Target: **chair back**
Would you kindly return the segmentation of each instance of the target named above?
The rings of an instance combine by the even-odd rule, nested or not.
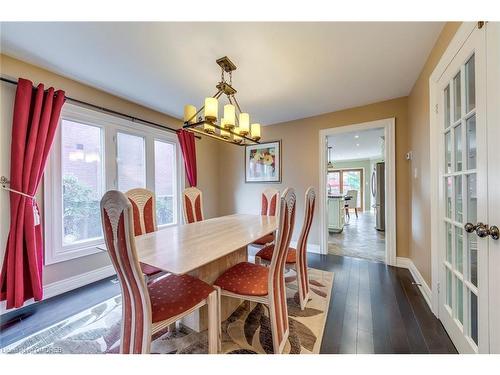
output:
[[[184,220],[186,224],[192,223],[205,220],[204,219],[202,201],[202,191],[195,187],[186,188],[183,192],[183,208]]]
[[[122,295],[122,314],[120,353],[148,353],[150,349],[152,316],[150,300],[147,288],[136,253],[133,212],[130,200],[121,192],[114,190],[106,192],[100,202],[101,216],[105,242],[113,265],[116,271],[120,283]]]
[[[309,187],[305,194],[305,199],[304,203],[305,207],[304,218],[304,222],[297,243],[297,265],[301,268],[298,273],[300,286],[299,291],[302,295],[303,300],[307,295],[309,291],[309,283],[307,279],[307,242],[308,238],[314,215],[315,205],[315,192],[313,187]]]
[[[351,197],[351,199],[347,201],[346,200],[346,205],[350,208],[357,208],[358,206],[358,190],[348,190],[346,195]]]
[[[275,189],[271,188],[267,188],[262,192],[261,215],[266,216],[277,216],[277,208],[279,196],[279,191]]]
[[[269,315],[276,320],[274,325],[277,331],[277,337],[273,334],[273,340],[277,339],[281,346],[283,340],[288,334],[288,318],[284,271],[287,256],[295,221],[296,201],[295,191],[291,188],[286,188],[279,202],[279,223],[275,247],[269,270],[268,289],[271,302],[269,308],[275,312]]]
[[[155,194],[151,191],[143,188],[136,188],[128,191],[125,194],[131,202],[133,213],[134,232],[135,236],[157,231],[156,212]]]

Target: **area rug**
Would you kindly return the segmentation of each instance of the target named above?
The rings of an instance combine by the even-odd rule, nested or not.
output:
[[[6,347],[2,351],[6,353],[46,353],[83,354],[119,353],[119,343],[121,315],[121,296],[116,296]],[[296,283],[287,283],[287,297],[290,333],[283,353],[294,354],[319,353],[327,316],[334,275],[333,273],[309,268],[309,275],[311,289],[310,298],[304,311],[300,309]],[[227,320],[222,323],[222,353],[237,354],[273,353],[270,323],[267,308],[261,304],[249,303],[242,303]],[[160,331],[152,337],[151,352],[161,354],[208,353],[207,330],[199,333],[180,325],[175,332]]]

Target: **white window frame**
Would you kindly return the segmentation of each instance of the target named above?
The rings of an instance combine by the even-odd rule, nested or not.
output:
[[[175,172],[177,180],[174,189],[174,195],[176,202],[173,206],[173,223],[161,225],[160,228],[180,224],[182,208],[181,193],[184,187],[185,173],[183,166],[181,149],[176,135],[167,131],[136,123],[124,118],[118,117],[72,104],[66,103],[63,107],[59,124],[47,165],[44,181],[44,202],[45,266],[102,252],[96,247],[104,243],[104,238],[63,246],[62,241],[62,185],[61,140],[62,120],[68,120],[101,128],[102,133],[102,153],[104,181],[104,191],[118,189],[117,140],[117,133],[120,132],[143,137],[145,142],[146,178],[146,188],[154,192],[155,185],[154,144],[155,140],[175,145]]]

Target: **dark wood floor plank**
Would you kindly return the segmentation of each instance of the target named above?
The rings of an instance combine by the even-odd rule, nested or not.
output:
[[[356,354],[356,347],[358,327],[357,325],[358,321],[359,290],[359,273],[360,263],[358,259],[351,259],[351,266],[349,276],[349,280],[345,305],[345,311],[342,326],[342,335],[339,353],[344,354]]]
[[[405,327],[407,338],[409,345],[410,353],[415,354],[424,354],[429,353],[429,348],[428,348],[417,320],[404,289],[404,286],[408,288],[412,287],[416,288],[416,286],[412,285],[408,279],[403,279],[399,278],[396,269],[392,269],[389,275],[391,279],[396,302],[397,302],[402,317],[402,321]],[[409,270],[405,270],[409,274]]]
[[[373,337],[374,353],[393,353],[390,339],[389,330],[390,330],[387,311],[383,290],[385,286],[380,284],[379,269],[379,264],[373,263],[368,266],[370,285],[370,293],[373,328]]]
[[[410,304],[413,310],[423,336],[430,353],[436,354],[457,353],[456,349],[450,339],[441,323],[434,315],[430,309],[420,291],[412,285],[413,278],[407,270],[399,268],[395,270],[398,277],[402,282],[403,288]]]

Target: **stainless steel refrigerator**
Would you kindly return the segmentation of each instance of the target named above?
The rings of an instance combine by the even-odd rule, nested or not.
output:
[[[375,228],[380,231],[385,231],[385,162],[380,162],[375,164],[374,169],[372,173],[371,184],[371,188],[372,196],[374,200],[374,204],[371,206],[375,209],[376,223]]]

